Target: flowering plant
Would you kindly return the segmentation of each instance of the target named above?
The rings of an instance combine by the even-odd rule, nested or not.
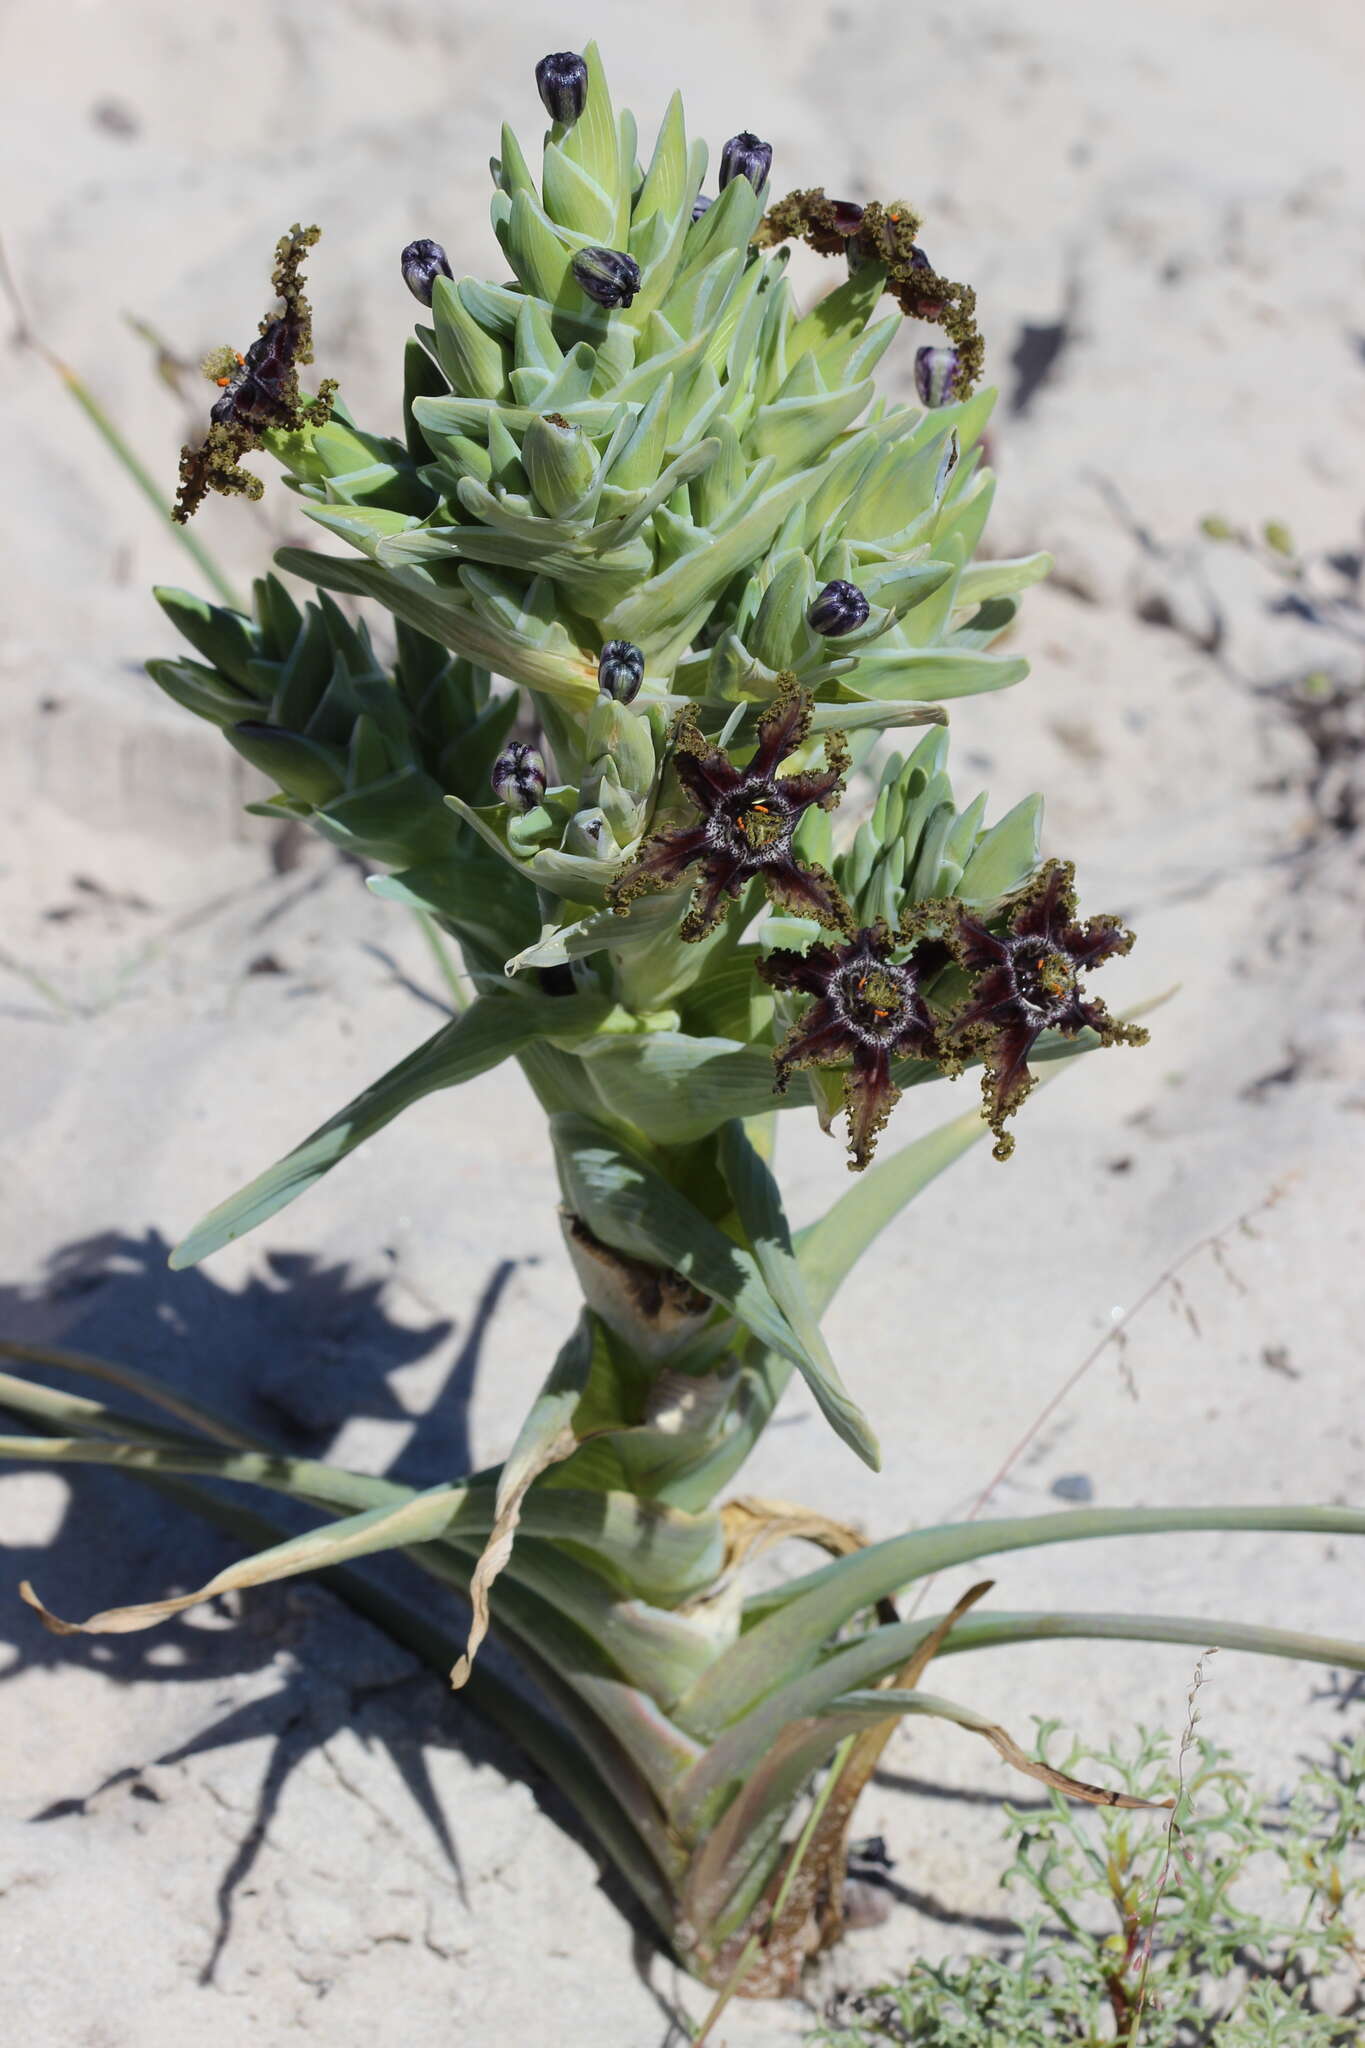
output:
[[[750,1498],[720,1501],[797,1371],[842,1442],[875,1470],[877,1438],[821,1335],[819,1316],[870,1241],[988,1129],[1003,1159],[1036,1064],[1145,1035],[1092,997],[1084,978],[1133,939],[1112,917],[1080,918],[1069,865],[1040,859],[1037,798],[987,825],[984,797],[960,809],[948,778],[945,701],[1018,683],[1026,664],[998,645],[1048,558],[973,561],[992,499],[981,439],[990,410],[971,290],[933,270],[908,206],[768,194],[772,150],[747,132],[725,144],[713,200],[675,97],[645,168],[592,49],[546,57],[536,75],[550,121],[539,186],[509,128],[494,164],[493,226],[511,281],[457,280],[438,242],[414,239],[400,268],[424,315],[406,351],[401,434],[362,430],[331,382],[299,390],[314,340],[301,269],[316,229],[284,237],[259,339],[207,366],[220,387],[203,444],[185,451],[179,519],[210,490],[258,497],[253,450],[277,459],[307,514],[344,552],[284,548],[277,566],[319,593],[302,605],[274,574],[258,583],[251,615],[159,591],[194,657],[151,661],[151,677],[277,785],[254,811],[304,821],[366,865],[376,894],[423,912],[459,947],[473,996],[434,1036],[188,1234],[173,1262],[186,1267],[274,1215],[420,1099],[515,1057],[548,1117],[583,1310],[501,1466],[424,1492],[273,1452],[197,1406],[155,1426],[5,1377],[0,1399],[30,1430],[3,1450],[275,1488],[335,1519],[247,1558],[195,1591],[53,1629],[133,1630],[216,1593],[401,1546],[419,1571],[469,1596],[473,1625],[458,1657],[446,1625],[359,1580],[351,1594],[470,1689],[564,1785],[676,1955],[710,1981],[779,1992],[842,1926],[841,1875],[852,1805],[899,1717],[946,1717],[1074,1797],[1137,1804],[1029,1760],[1003,1729],[919,1684],[933,1657],[1059,1634],[1229,1644],[1365,1667],[1351,1645],[1200,1618],[974,1612],[982,1586],[942,1617],[899,1619],[900,1589],[954,1564],[1019,1547],[1144,1530],[1265,1527],[1363,1532],[1365,1516],[1340,1507],[1084,1511],[917,1531],[871,1545],[819,1514]],[[771,1163],[780,1111],[845,1118],[855,1180],[818,1223],[793,1234]],[[978,1065],[984,1102],[890,1155],[873,1152],[900,1096]],[[906,315],[940,324],[944,340],[917,352],[915,406],[878,398],[872,373]],[[804,315],[785,281],[785,245],[799,236],[848,274]],[[745,1565],[790,1535],[829,1553],[818,1570],[754,1591]],[[476,1661],[489,1625],[521,1660],[534,1700]],[[387,653],[335,597],[370,600],[395,623]],[[926,728],[908,754],[881,750],[884,733]]]

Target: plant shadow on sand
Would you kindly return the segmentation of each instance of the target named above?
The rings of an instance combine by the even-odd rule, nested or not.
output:
[[[150,1801],[162,1797],[144,1773],[233,1746],[269,1740],[271,1750],[238,1842],[217,1883],[217,1931],[198,1975],[210,1985],[232,1933],[234,1901],[248,1881],[291,1775],[344,1729],[386,1750],[423,1818],[438,1856],[421,1860],[428,1880],[468,1900],[459,1850],[426,1759],[430,1748],[458,1749],[472,1764],[526,1782],[548,1818],[597,1857],[569,1802],[505,1739],[400,1647],[326,1591],[327,1575],[254,1589],[244,1603],[217,1600],[145,1634],[53,1637],[17,1595],[19,1581],[31,1578],[56,1612],[74,1616],[204,1583],[243,1549],[152,1485],[128,1483],[129,1474],[93,1466],[55,1474],[67,1495],[48,1541],[0,1543],[0,1684],[35,1666],[85,1665],[117,1683],[207,1683],[218,1706],[223,1688],[280,1667],[279,1687],[241,1702],[163,1753],[133,1761],[30,1814],[40,1824],[87,1814],[113,1786]],[[171,1273],[166,1240],[151,1229],[139,1237],[110,1232],[59,1249],[36,1284],[0,1287],[0,1334],[15,1343],[46,1344],[135,1367],[179,1395],[199,1399],[289,1454],[327,1458],[343,1422],[414,1423],[411,1437],[385,1467],[383,1475],[422,1488],[473,1468],[468,1415],[484,1340],[518,1262],[496,1263],[463,1327],[428,1310],[424,1322],[398,1321],[387,1306],[391,1285],[306,1253],[276,1253],[237,1291],[196,1270]],[[65,1371],[18,1365],[38,1382],[154,1417],[138,1397]],[[430,1360],[440,1373],[426,1413],[416,1417],[393,1389],[392,1374]],[[262,1505],[285,1533],[297,1533],[316,1519],[283,1497],[219,1485],[222,1498]],[[411,1596],[414,1576],[398,1555],[365,1560],[365,1574]],[[637,1953],[649,1950],[632,1896],[602,1867],[602,1887],[637,1932]],[[467,1625],[467,1611],[450,1600],[451,1661]],[[24,1427],[0,1408],[0,1431]],[[492,1643],[484,1655],[513,1677]]]

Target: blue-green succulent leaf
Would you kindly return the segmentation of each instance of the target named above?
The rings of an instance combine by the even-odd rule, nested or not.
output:
[[[566,1204],[603,1243],[630,1256],[672,1269],[735,1314],[751,1331],[810,1377],[817,1400],[828,1384],[823,1363],[814,1357],[775,1300],[754,1257],[730,1240],[644,1159],[600,1125],[572,1112],[551,1119]],[[853,1404],[830,1415],[834,1427],[857,1454],[876,1469],[876,1442]]]
[[[597,1029],[611,1006],[597,995],[552,996],[508,989],[483,994],[466,1012],[449,1023],[281,1160],[203,1218],[172,1253],[170,1264],[177,1270],[194,1264],[265,1221],[302,1194],[367,1139],[424,1096],[474,1078],[539,1038],[567,1045]]]
[[[811,1392],[830,1426],[876,1470],[881,1461],[874,1433],[842,1381],[819,1326],[792,1245],[790,1231],[775,1178],[737,1119],[725,1124],[720,1135],[720,1162],[739,1217],[768,1289],[805,1349],[805,1363],[796,1361]]]

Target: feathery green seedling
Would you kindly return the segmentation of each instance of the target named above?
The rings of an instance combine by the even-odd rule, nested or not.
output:
[[[1192,1739],[1177,1813],[1175,1854],[1163,1885],[1166,1831],[1134,1824],[1132,1815],[1084,1814],[1054,1794],[1048,1811],[1005,1809],[1013,1858],[1004,1880],[1025,1902],[1017,1937],[988,1954],[937,1964],[916,1962],[900,1982],[835,1995],[808,2048],[881,2048],[881,2044],[915,2043],[917,2048],[1063,2048],[1063,2044],[1112,2042],[1128,2048],[1358,2048],[1365,2001],[1365,1740],[1334,1743],[1322,1762],[1309,1765],[1290,1797],[1260,1802],[1227,1752],[1205,1738]],[[1138,1794],[1164,1790],[1173,1782],[1168,1739],[1139,1729],[1135,1744],[1090,1755],[1073,1744],[1067,1768],[1101,1769]],[[1036,1754],[1053,1747],[1056,1723],[1041,1723]]]

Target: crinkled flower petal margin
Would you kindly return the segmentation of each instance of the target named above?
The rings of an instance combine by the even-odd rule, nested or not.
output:
[[[954,936],[960,964],[976,977],[968,1000],[945,1027],[948,1039],[962,1054],[979,1053],[985,1062],[982,1085],[985,1113],[996,1138],[994,1156],[1002,1161],[1011,1155],[1015,1138],[1004,1127],[1036,1083],[1027,1063],[1032,1047],[1045,1030],[1072,1037],[1089,1027],[1104,1045],[1147,1043],[1147,1031],[1114,1018],[1102,1001],[1082,994],[1081,973],[1130,951],[1136,936],[1111,915],[1078,922],[1073,863],[1051,861],[1011,900],[1001,931],[993,931],[959,905]]]

